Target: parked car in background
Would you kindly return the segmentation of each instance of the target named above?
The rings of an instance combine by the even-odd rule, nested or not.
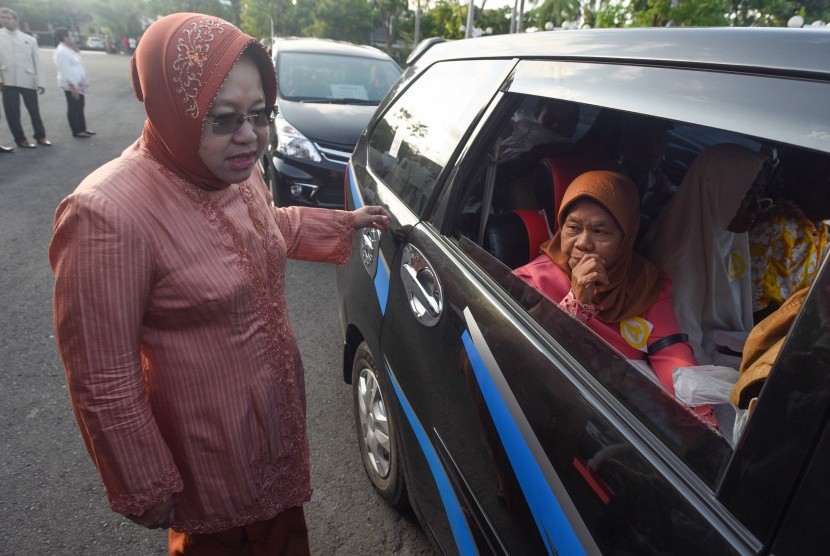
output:
[[[100,37],[94,36],[90,36],[84,41],[84,45],[85,49],[90,50],[95,50],[106,51],[106,44],[104,39]]]
[[[769,160],[783,152],[778,170],[787,173],[787,152],[830,156],[830,34],[819,30],[753,29],[632,29],[538,33],[445,42],[426,49],[386,96],[356,146],[347,174],[347,209],[379,203],[393,215],[389,231],[365,229],[355,238],[350,261],[337,269],[338,298],[344,337],[343,379],[352,386],[357,441],[371,485],[394,508],[410,504],[436,547],[444,554],[822,554],[830,544],[830,480],[830,267],[825,260],[737,442],[727,417],[709,427],[644,371],[512,272],[538,254],[540,244],[556,229],[558,204],[571,180],[584,171],[617,166],[622,135],[648,121],[666,132],[662,171],[679,185],[692,160],[708,145],[737,142]],[[557,129],[556,117],[542,125],[542,108],[553,104],[569,125]],[[765,174],[771,197],[782,193],[776,173]],[[748,271],[749,262],[731,259],[730,276]],[[716,222],[718,203],[693,217]],[[724,261],[698,260],[700,269]],[[741,356],[737,342],[726,355]]]
[[[344,200],[344,176],[347,163],[358,138],[383,97],[402,72],[392,58],[376,48],[329,40],[305,38],[276,38],[270,45],[278,79],[277,116],[272,128],[271,140],[263,158],[263,171],[277,206],[300,205],[343,208]]]

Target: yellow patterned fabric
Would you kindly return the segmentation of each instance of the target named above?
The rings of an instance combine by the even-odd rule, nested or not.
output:
[[[752,259],[751,268],[753,287],[753,311],[758,311],[768,307],[771,303],[780,304],[797,291],[810,285],[815,277],[821,262],[827,252],[829,227],[827,222],[821,222],[817,225],[806,217],[798,206],[789,201],[784,201],[774,207],[760,220],[755,223],[750,231],[750,252]]]

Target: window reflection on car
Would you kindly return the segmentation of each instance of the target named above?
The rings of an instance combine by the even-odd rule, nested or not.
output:
[[[287,100],[303,102],[355,103],[378,104],[401,72],[394,63],[376,59],[307,52],[285,52],[280,59],[278,79],[280,86],[281,96]]]
[[[344,338],[343,377],[352,382],[357,438],[366,473],[379,494],[395,508],[408,498],[443,552],[550,553],[820,553],[830,541],[824,527],[830,430],[827,426],[827,294],[830,290],[830,265],[824,263],[749,418],[737,419],[721,387],[715,399],[680,395],[674,363],[661,375],[674,385],[658,381],[650,367],[663,348],[686,344],[686,329],[666,336],[663,345],[651,321],[640,316],[614,322],[614,344],[561,309],[561,295],[547,297],[513,272],[535,258],[564,221],[557,216],[573,179],[590,171],[623,172],[645,191],[656,191],[656,172],[636,181],[630,134],[656,124],[660,139],[647,145],[667,183],[684,184],[695,159],[713,145],[736,144],[756,155],[813,152],[828,161],[826,104],[829,69],[817,34],[786,35],[775,30],[686,30],[535,34],[437,44],[425,51],[394,87],[356,145],[346,178],[347,207],[383,203],[393,215],[390,233],[357,237],[350,262],[337,270]],[[692,217],[705,222],[734,209],[722,195],[714,203],[691,206],[671,187],[654,207],[644,194],[631,210],[647,232],[673,199]],[[704,253],[675,271],[693,276],[728,262],[731,282],[750,267]],[[717,423],[700,421],[689,408],[714,403]],[[679,252],[691,229],[676,219],[671,243]],[[669,276],[676,287],[667,307],[690,295],[686,283]],[[741,352],[744,343],[729,335],[717,353]],[[764,194],[779,199],[786,183],[771,179]],[[716,304],[732,302],[720,290],[710,293]],[[733,158],[716,168],[725,177],[736,163]],[[561,108],[550,121],[542,115],[553,103]],[[646,245],[636,241],[633,252],[648,259]],[[706,373],[698,362],[678,369]],[[703,44],[721,44],[716,58]],[[819,79],[794,74],[809,68]]]

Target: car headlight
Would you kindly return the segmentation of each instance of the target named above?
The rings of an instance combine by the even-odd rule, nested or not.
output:
[[[275,126],[277,138],[277,143],[276,150],[283,155],[315,162],[320,162],[322,158],[319,152],[312,142],[308,139],[286,120],[283,118],[278,117],[275,122]]]

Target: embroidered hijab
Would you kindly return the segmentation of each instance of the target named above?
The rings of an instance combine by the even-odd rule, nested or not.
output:
[[[572,275],[567,256],[561,249],[562,226],[571,206],[578,199],[588,198],[598,203],[613,216],[623,233],[618,259],[607,269],[609,284],[597,290],[594,303],[599,307],[598,319],[607,323],[618,322],[644,313],[654,304],[661,290],[663,277],[659,269],[633,251],[640,223],[639,198],[635,184],[622,174],[605,171],[591,171],[582,174],[573,180],[565,192],[558,214],[560,226],[555,235],[541,246],[541,250],[551,258],[555,264],[565,272],[569,279]]]
[[[137,98],[144,102],[147,115],[142,138],[150,153],[164,166],[186,180],[205,189],[218,190],[230,185],[216,178],[207,168],[198,153],[205,115],[232,68],[243,53],[250,54],[259,68],[267,104],[272,106],[276,100],[276,75],[267,52],[261,43],[226,21],[215,17],[192,13],[179,13],[164,17],[151,25],[141,39],[131,62],[133,88]]]
[[[763,164],[762,155],[736,144],[718,144],[705,149],[690,166],[676,194],[650,230],[648,257],[671,276],[675,286],[674,307],[681,329],[688,334],[699,365],[715,362],[714,330],[748,332],[753,328],[749,242],[747,233],[734,233],[726,230]]]

